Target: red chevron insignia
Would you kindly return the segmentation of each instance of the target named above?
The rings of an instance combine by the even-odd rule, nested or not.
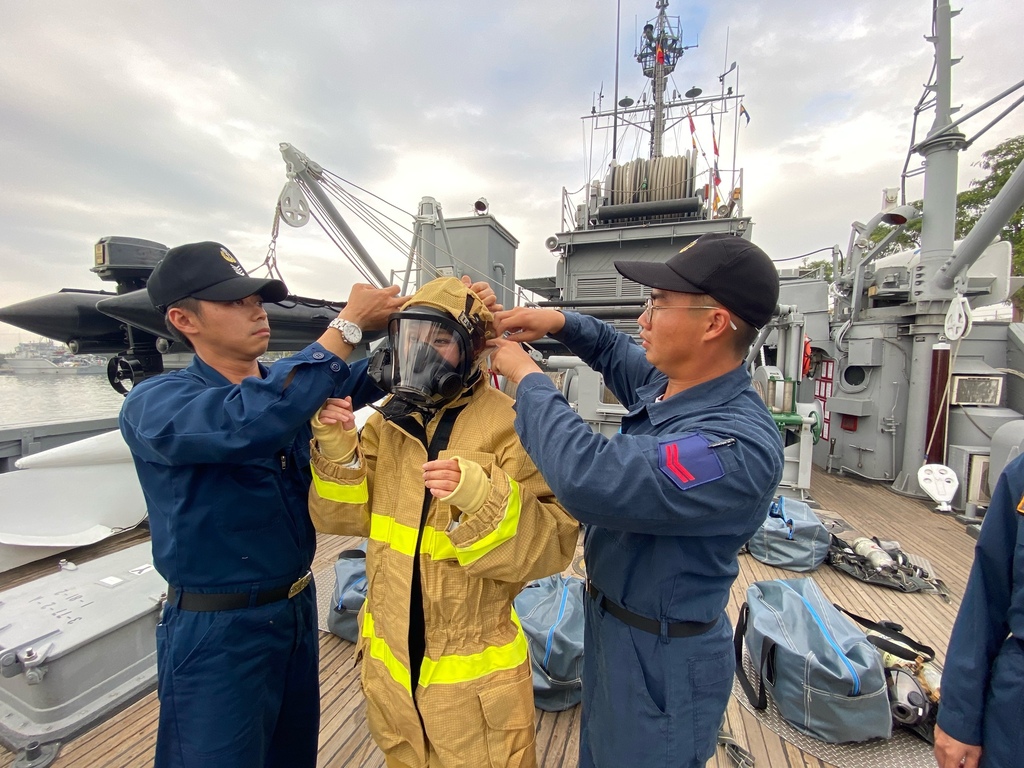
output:
[[[673,442],[665,446],[666,452],[666,467],[685,483],[692,482],[695,478],[679,461],[678,454],[678,445]]]

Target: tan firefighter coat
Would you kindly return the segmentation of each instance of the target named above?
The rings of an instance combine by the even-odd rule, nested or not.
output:
[[[421,468],[428,456],[417,422],[411,432],[375,413],[361,432],[359,468],[347,468],[326,459],[313,444],[311,451],[314,479],[310,492],[310,513],[318,531],[367,537],[368,596],[361,617],[361,674],[370,729],[390,768],[487,768],[532,768],[535,764],[535,715],[527,641],[513,608],[513,599],[527,581],[561,571],[569,564],[577,543],[578,524],[562,509],[521,445],[513,427],[512,400],[482,378],[472,390],[434,415],[425,429],[429,442],[444,410],[462,407],[440,459],[459,457],[479,463],[490,478],[489,498],[475,514],[466,514],[432,497],[423,520],[424,488]],[[414,558],[420,565],[426,649],[415,692],[410,690],[409,630]]]

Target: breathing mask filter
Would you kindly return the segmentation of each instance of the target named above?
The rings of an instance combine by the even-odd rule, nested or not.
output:
[[[368,375],[380,388],[395,396],[382,411],[385,415],[406,413],[412,410],[432,411],[457,398],[478,379],[479,371],[476,361],[484,349],[487,324],[493,317],[476,297],[456,278],[440,278],[424,285],[399,312],[389,317],[387,342],[372,353],[368,367]]]

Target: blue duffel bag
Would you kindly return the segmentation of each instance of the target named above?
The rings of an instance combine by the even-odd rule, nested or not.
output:
[[[535,706],[546,711],[561,711],[576,705],[581,700],[584,633],[584,582],[577,578],[555,574],[528,584],[514,600],[514,607],[528,640],[532,668]]]
[[[829,532],[806,503],[781,496],[771,503],[766,520],[748,542],[747,547],[751,555],[760,562],[798,572],[804,572],[816,569],[827,558],[830,541]]]
[[[796,729],[828,743],[858,742],[892,736],[892,718],[881,654],[858,627],[843,616],[827,598],[812,578],[755,582],[747,589],[747,602],[742,606],[734,640],[739,682],[754,709],[765,710],[769,693],[781,716]],[[749,679],[742,663],[744,642],[754,670],[754,682]]]

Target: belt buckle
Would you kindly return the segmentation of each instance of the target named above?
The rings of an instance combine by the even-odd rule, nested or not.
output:
[[[313,578],[313,575],[311,571],[307,571],[304,575],[294,582],[289,588],[287,597],[290,599],[303,591]]]

